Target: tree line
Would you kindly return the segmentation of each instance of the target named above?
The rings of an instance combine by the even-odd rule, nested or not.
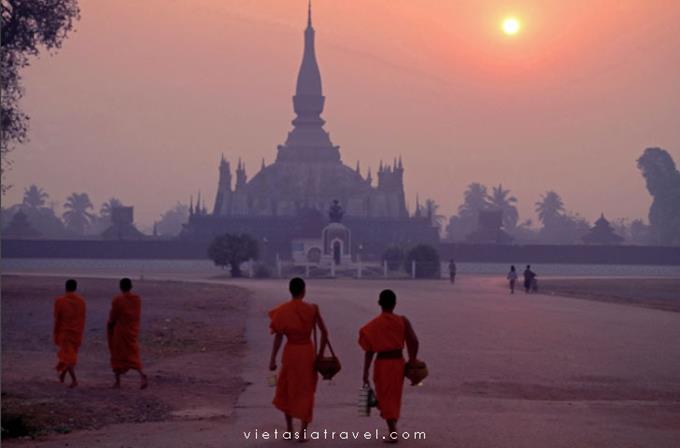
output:
[[[424,211],[439,230],[444,239],[452,241],[465,241],[478,227],[479,212],[496,210],[502,212],[502,228],[518,243],[575,244],[581,242],[581,238],[589,231],[591,225],[586,219],[575,212],[568,210],[560,194],[552,189],[543,193],[533,205],[540,226],[535,226],[532,218],[521,221],[517,206],[518,200],[511,191],[500,184],[489,189],[481,183],[473,182],[464,191],[462,204],[457,208],[457,213],[448,219],[438,213],[439,205],[432,199],[425,200]],[[648,223],[641,219],[613,219],[610,223],[615,232],[629,243],[636,244],[652,244],[669,245],[680,244],[680,174],[670,154],[661,148],[647,148],[637,162],[637,166],[646,182],[648,190],[653,200],[649,213]]]
[[[463,195],[463,203],[458,207],[457,214],[451,216],[445,229],[445,238],[451,240],[464,240],[478,228],[478,220],[480,212],[496,210],[502,212],[502,227],[516,242],[537,242],[569,244],[578,242],[579,238],[589,230],[590,226],[586,220],[576,213],[567,211],[563,199],[557,192],[550,190],[541,195],[534,205],[534,210],[542,227],[536,229],[532,219],[526,219],[520,223],[520,216],[517,207],[518,200],[509,189],[504,188],[501,184],[492,187],[490,192],[486,186],[475,182],[469,185]]]
[[[42,188],[33,184],[24,189],[22,202],[6,207],[2,207],[0,220],[3,230],[20,210],[26,216],[27,222],[44,238],[60,238],[98,236],[112,224],[111,217],[113,208],[125,206],[120,199],[113,197],[103,202],[97,212],[88,192],[75,192],[68,196],[63,203],[52,201],[49,194]],[[147,233],[155,233],[159,236],[171,237],[176,236],[181,232],[183,225],[187,223],[189,214],[189,207],[185,204],[179,202],[162,214]],[[60,204],[64,211],[59,213],[57,209]]]

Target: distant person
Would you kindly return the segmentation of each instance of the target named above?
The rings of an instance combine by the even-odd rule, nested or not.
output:
[[[129,370],[136,370],[140,377],[140,389],[146,389],[148,385],[147,377],[142,368],[138,343],[140,327],[141,309],[141,297],[131,292],[133,282],[128,278],[122,278],[119,283],[121,294],[113,299],[107,327],[107,332],[111,366],[115,375],[114,388],[121,388],[121,376]]]
[[[391,436],[397,432],[397,424],[400,414],[404,377],[405,363],[402,351],[406,343],[409,363],[416,363],[419,345],[416,334],[407,318],[393,313],[396,306],[396,294],[390,290],[384,290],[380,293],[378,302],[382,310],[380,314],[360,329],[359,336],[359,344],[365,352],[363,375],[363,381],[365,385],[369,384],[369,372],[375,354],[376,359],[373,372],[373,377],[378,405],[382,418],[386,420]],[[397,442],[390,437],[386,441]]]
[[[457,268],[454,259],[451,259],[448,266],[450,279],[451,284],[454,284],[457,272]]]
[[[71,379],[70,388],[75,388],[78,384],[75,372],[79,349],[82,344],[86,313],[86,306],[85,301],[80,295],[76,294],[77,286],[76,280],[70,279],[65,282],[65,294],[54,301],[54,318],[53,341],[59,348],[58,355],[58,362],[56,369],[59,373],[60,382],[64,382],[67,373]]]
[[[510,293],[514,294],[515,287],[516,281],[518,277],[515,266],[513,265],[512,265],[508,274],[507,275],[507,280],[509,281]]]
[[[534,279],[536,275],[531,269],[531,265],[527,265],[525,270],[523,274],[524,278],[524,285],[525,291],[527,294],[531,292],[532,284]]]
[[[293,418],[301,420],[300,441],[305,441],[305,431],[312,420],[317,380],[316,360],[317,356],[311,338],[313,328],[317,325],[321,333],[320,352],[322,354],[328,340],[328,332],[317,305],[304,302],[306,287],[304,280],[300,278],[293,278],[289,283],[289,289],[292,299],[269,311],[271,333],[275,333],[269,367],[272,372],[277,369],[276,358],[285,335],[286,343],[283,351],[282,364],[277,380],[273,405],[284,413],[288,432],[293,434]]]

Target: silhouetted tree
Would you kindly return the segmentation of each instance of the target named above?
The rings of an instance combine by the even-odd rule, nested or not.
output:
[[[637,162],[638,166],[646,182],[647,189],[654,199],[649,212],[649,219],[652,233],[657,242],[665,245],[680,244],[680,174],[672,158],[668,152],[660,148],[647,148]]]
[[[567,213],[557,215],[541,228],[539,235],[540,239],[545,243],[562,244],[577,244],[582,242],[582,237],[588,233],[590,229],[590,224],[582,217],[577,214]]]
[[[440,207],[435,200],[431,199],[426,199],[425,204],[425,212],[427,217],[429,218],[432,225],[437,228],[439,234],[441,234],[446,218],[444,215],[438,214],[438,211]]]
[[[421,244],[414,247],[407,252],[404,262],[404,269],[409,275],[412,271],[412,262],[415,261],[416,265],[416,278],[439,278],[441,275],[440,259],[439,254],[436,249],[431,246],[423,244]]]
[[[224,267],[228,265],[231,267],[231,273],[232,277],[241,277],[240,265],[244,262],[253,259],[257,259],[259,253],[257,241],[249,235],[245,234],[237,235],[229,234],[225,234],[215,238],[208,248],[208,257],[213,260],[216,265]]]
[[[464,193],[464,203],[458,208],[458,215],[462,218],[470,217],[476,220],[478,216],[479,211],[488,210],[490,206],[489,197],[486,187],[479,183],[473,183],[469,185]]]
[[[388,269],[394,271],[399,269],[403,265],[404,255],[404,249],[400,246],[392,245],[387,248],[383,254],[382,260],[387,262]]]
[[[541,199],[535,205],[535,210],[541,223],[545,226],[549,226],[551,223],[556,222],[559,218],[564,216],[564,204],[560,196],[555,191],[549,191],[541,197]]]
[[[73,26],[73,22],[79,18],[79,11],[77,0],[1,0],[1,18],[0,39],[2,50],[1,100],[0,165],[3,172],[10,164],[8,154],[14,144],[26,141],[27,137],[28,117],[19,107],[19,102],[24,92],[19,71],[29,65],[29,57],[37,55],[41,45],[49,51],[60,47],[64,39]],[[2,192],[6,189],[8,185],[2,184]]]
[[[589,223],[582,217],[577,214],[566,212],[564,203],[559,195],[553,191],[547,191],[535,205],[535,210],[540,221],[543,225],[539,233],[540,238],[543,242],[561,244],[574,244],[582,242],[582,237],[588,233],[590,229]]]
[[[527,219],[514,227],[511,233],[512,236],[517,243],[531,243],[536,242],[539,238],[539,233],[533,226],[533,222],[531,219]]]
[[[630,224],[629,229],[630,239],[632,243],[637,244],[644,245],[650,243],[650,230],[649,225],[645,224],[641,219],[634,219]]]
[[[34,209],[38,209],[44,207],[49,199],[49,195],[41,188],[34,184],[33,184],[24,190],[23,203],[24,206]]]
[[[67,199],[64,205],[65,211],[63,216],[67,229],[78,235],[84,235],[85,233],[90,227],[96,216],[90,211],[93,210],[93,206],[87,193],[72,193]]]
[[[622,237],[626,241],[630,241],[630,225],[627,218],[617,218],[609,221],[615,233]]]
[[[91,223],[90,229],[92,233],[99,235],[112,225],[112,210],[115,208],[125,206],[118,198],[113,197],[103,203],[100,207],[99,216],[94,217]]]
[[[15,215],[20,211],[26,215],[26,218],[37,231],[45,238],[65,238],[68,234],[61,219],[57,217],[53,209],[48,204],[49,195],[41,188],[35,185],[31,185],[24,190],[24,196],[21,203],[2,208],[2,225],[6,226],[13,220]]]
[[[22,210],[18,210],[14,215],[8,226],[3,228],[3,238],[18,239],[24,239],[37,238],[41,236],[40,232],[33,228],[26,214]]]
[[[516,206],[517,198],[510,195],[510,190],[503,188],[501,184],[492,188],[492,193],[489,198],[490,206],[503,212],[503,227],[508,231],[512,231],[516,226],[519,218],[519,214]]]
[[[112,212],[114,208],[122,207],[123,205],[122,201],[115,197],[112,197],[107,201],[103,203],[100,208],[100,217],[107,219],[110,223]]]
[[[185,204],[178,203],[174,207],[162,214],[160,219],[156,224],[157,233],[161,236],[176,236],[181,232],[182,226],[188,222],[189,214],[189,207]]]
[[[457,215],[452,216],[447,227],[447,236],[449,240],[463,239],[477,228],[478,218],[479,212],[490,208],[489,196],[486,187],[479,183],[473,183],[469,185],[464,193],[464,202],[459,206]]]

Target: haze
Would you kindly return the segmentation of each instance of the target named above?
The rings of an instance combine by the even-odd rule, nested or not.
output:
[[[603,211],[608,217],[646,217],[651,201],[635,163],[645,147],[662,146],[680,163],[680,34],[680,4],[676,1],[448,1],[364,0],[360,2],[314,0],[317,53],[324,83],[326,127],[348,166],[361,159],[362,172],[400,154],[404,159],[407,197],[412,209],[417,195],[435,198],[446,215],[455,212],[468,183],[502,184],[518,196],[521,219],[534,218],[533,203],[549,188],[561,194],[567,207],[592,220]],[[135,207],[136,221],[148,227],[165,210],[200,190],[211,205],[215,192],[220,154],[233,161],[242,155],[251,178],[264,159],[270,163],[291,127],[293,93],[302,50],[307,3],[303,0],[213,1],[120,0],[105,2],[81,0],[82,18],[62,49],[54,57],[44,55],[24,71],[26,94],[22,106],[31,117],[30,142],[13,152],[14,166],[6,180],[14,186],[5,199],[8,204],[20,201],[25,186],[35,182],[61,203],[70,192],[87,191],[97,207],[112,195]],[[510,39],[499,30],[500,20],[510,13],[522,20],[522,31]]]

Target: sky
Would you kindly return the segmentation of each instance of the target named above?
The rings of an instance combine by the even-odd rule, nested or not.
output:
[[[651,201],[635,162],[647,146],[663,146],[680,165],[680,2],[673,0],[521,0],[511,1],[365,0],[359,1],[313,0],[317,54],[326,98],[325,125],[347,165],[377,168],[380,161],[403,157],[407,201],[413,209],[416,196],[435,199],[446,216],[456,212],[468,183],[501,184],[519,198],[520,219],[534,218],[533,205],[546,190],[556,190],[570,209],[592,221],[602,213],[611,218],[646,218]],[[271,163],[291,127],[293,90],[302,53],[307,4],[305,0],[80,0],[82,18],[59,52],[41,55],[23,72],[26,93],[21,105],[30,116],[30,141],[13,152],[14,167],[5,180],[14,186],[3,199],[3,205],[19,202],[25,187],[35,182],[46,190],[59,207],[69,193],[87,191],[97,207],[112,195],[135,207],[135,221],[149,227],[166,210],[200,191],[213,204],[221,153],[233,163],[241,156],[252,178],[263,159]],[[511,37],[502,33],[501,20],[509,14],[521,20],[521,32]]]

